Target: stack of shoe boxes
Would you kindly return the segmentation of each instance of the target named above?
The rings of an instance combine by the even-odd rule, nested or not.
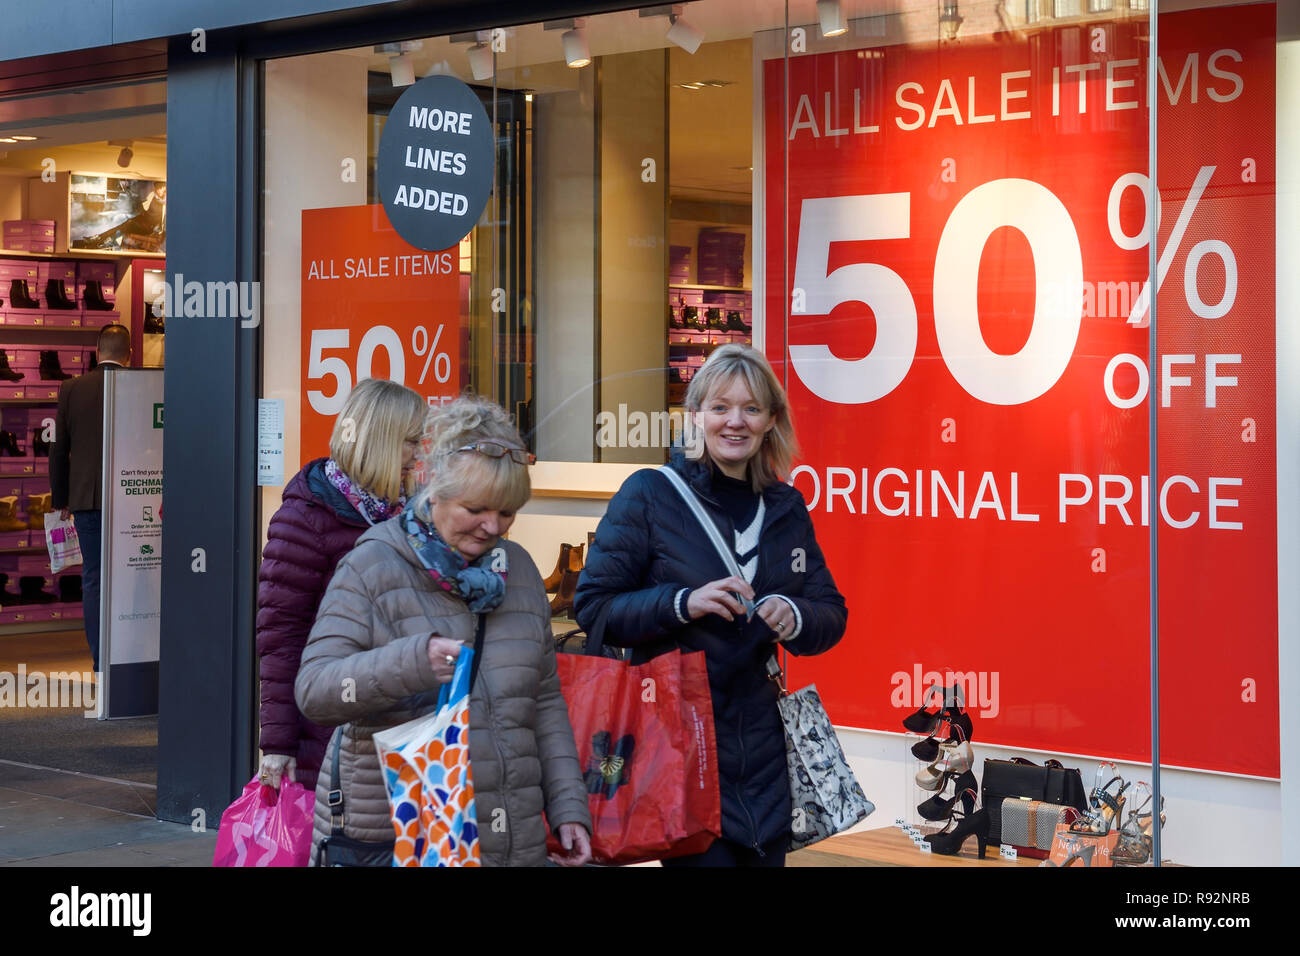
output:
[[[746,239],[745,234],[713,229],[702,229],[699,234],[698,282],[703,285],[723,286],[737,288],[744,284],[744,254]]]
[[[3,245],[5,249],[39,253],[53,253],[55,240],[55,222],[51,220],[32,220],[11,220],[3,222]]]

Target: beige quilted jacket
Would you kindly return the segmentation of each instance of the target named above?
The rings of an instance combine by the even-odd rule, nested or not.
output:
[[[331,831],[327,799],[334,742],[342,734],[340,776],[345,802],[345,835],[364,841],[391,841],[395,833],[371,735],[434,710],[438,686],[426,655],[430,633],[473,644],[476,620],[462,601],[439,590],[406,541],[397,518],[378,524],[359,537],[356,547],[338,564],[305,647],[294,691],[299,708],[311,721],[338,726],[327,750],[317,785],[313,841],[313,864],[321,841]],[[503,540],[510,565],[504,602],[488,615],[480,667],[470,701],[470,748],[483,865],[544,865],[546,828],[574,822],[592,830],[586,792],[556,668],[549,609],[540,575],[524,549]]]

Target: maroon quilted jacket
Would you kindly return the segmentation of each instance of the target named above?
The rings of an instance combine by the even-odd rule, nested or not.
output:
[[[260,742],[262,752],[292,756],[297,760],[296,780],[312,793],[332,729],[315,724],[301,714],[294,700],[294,685],[304,647],[322,597],[338,563],[369,525],[350,503],[324,478],[325,457],[308,462],[284,489],[282,505],[271,520],[259,575],[257,633],[261,685]]]

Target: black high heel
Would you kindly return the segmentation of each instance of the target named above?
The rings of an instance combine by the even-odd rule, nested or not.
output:
[[[943,799],[940,795],[946,787],[946,781],[939,793],[920,804],[917,809],[921,817],[929,821],[941,821],[949,819],[954,811],[956,802],[960,798],[968,816],[973,813],[978,784],[977,780],[972,771],[967,771],[955,776],[955,792],[951,798]]]
[[[926,841],[930,843],[933,852],[943,855],[954,856],[960,852],[967,837],[974,835],[978,843],[978,858],[985,859],[988,839],[989,821],[986,807],[972,813],[954,812],[948,824],[953,828],[925,836]],[[952,821],[958,821],[954,827]]]
[[[921,708],[903,719],[902,723],[905,729],[918,733],[932,734],[937,730],[943,714],[946,708],[947,692],[946,688],[941,689],[936,685],[927,690],[924,696]],[[937,709],[933,711],[926,710],[926,701],[937,692],[940,696]]]

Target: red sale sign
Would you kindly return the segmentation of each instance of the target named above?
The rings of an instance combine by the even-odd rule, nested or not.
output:
[[[793,478],[813,513],[819,541],[850,608],[849,633],[829,657],[795,662],[796,680],[816,680],[836,723],[897,731],[932,682],[963,683],[979,740],[1056,752],[1150,760],[1149,527],[1158,527],[1162,763],[1274,777],[1279,775],[1276,548],[1274,206],[1274,6],[1260,5],[1164,15],[1159,22],[1157,203],[1148,177],[1147,26],[1140,21],[1037,30],[1024,44],[987,41],[886,47],[768,61],[764,69],[768,354],[788,385],[804,457]],[[1150,475],[1148,405],[1158,401],[1158,467]],[[1151,297],[1155,298],[1159,362],[1147,368]],[[1152,215],[1158,224],[1157,273],[1149,277],[1147,239]]]
[[[387,378],[416,390],[432,405],[459,393],[462,348],[459,267],[456,249],[427,253],[406,243],[391,226],[381,205],[304,210],[302,214],[302,318],[301,322],[302,402],[301,455],[304,461],[327,453],[334,421],[356,382],[368,377]]]

